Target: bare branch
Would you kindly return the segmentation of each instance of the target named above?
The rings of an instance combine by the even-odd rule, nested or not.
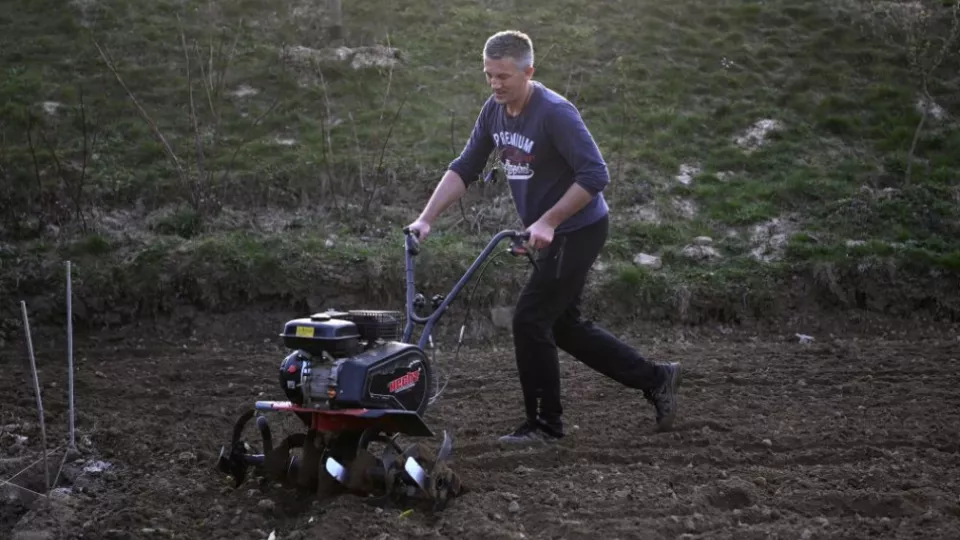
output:
[[[193,95],[193,80],[189,53],[181,19],[178,13],[177,18],[179,32],[186,66],[187,84],[190,118],[193,125],[197,158],[197,173],[191,186],[194,209],[202,215],[206,188],[203,184],[205,177],[205,167],[202,136]]]
[[[378,163],[376,170],[377,173],[375,177],[377,179],[384,177],[383,163],[386,148],[401,112],[410,95],[406,95],[397,110],[390,124],[386,137],[383,142],[380,153]],[[363,212],[366,213],[369,209],[377,191],[378,183],[375,183],[364,205]]]
[[[355,142],[359,174],[359,179],[361,190],[366,192],[366,188],[364,176],[363,161],[363,157],[360,145],[356,124],[352,112],[349,112],[348,116],[351,122]]]
[[[231,160],[220,179],[221,185],[225,185],[240,150],[251,138],[250,134],[253,130],[279,103],[279,99],[275,99],[267,109],[252,122],[247,133],[237,146],[234,149]]]
[[[187,175],[179,159],[170,145],[154,121],[139,102],[126,84],[116,68],[112,59],[109,55],[100,45],[95,38],[91,38],[101,57],[108,68],[134,104],[141,116],[148,124],[155,136],[158,138],[177,171],[180,178],[183,182],[187,182]]]
[[[911,181],[915,154],[922,131],[926,124],[934,102],[930,89],[930,83],[935,73],[950,54],[957,54],[955,47],[960,37],[960,0],[951,0],[949,22],[938,14],[946,5],[943,1],[885,2],[870,3],[865,15],[870,22],[874,34],[889,44],[902,49],[912,73],[916,78],[921,100],[921,117],[916,126],[908,152],[904,181],[908,185]]]
[[[28,118],[28,124],[26,132],[29,150],[33,164],[38,193],[38,199],[42,200],[43,194],[43,185],[39,162],[36,151],[35,145],[33,141],[33,127],[35,122],[35,118],[32,113],[29,113]],[[44,222],[44,215],[42,211],[39,214],[40,227],[43,228]]]
[[[80,172],[80,176],[75,187],[74,194],[74,198],[76,217],[80,219],[82,231],[86,232],[87,226],[83,209],[83,196],[90,153],[96,141],[89,141],[86,110],[82,84],[78,84],[78,91],[79,103],[78,108],[81,122],[82,142],[82,163]]]
[[[329,96],[322,69],[318,67],[317,72],[320,81],[323,94],[326,112],[321,118],[322,125],[322,129],[325,135],[326,145],[324,148],[324,161],[327,172],[327,181],[335,185],[334,173],[332,163],[334,154],[332,146],[332,138],[330,122],[332,118],[332,112],[330,104]],[[328,186],[335,207],[339,209],[339,204],[335,187]]]

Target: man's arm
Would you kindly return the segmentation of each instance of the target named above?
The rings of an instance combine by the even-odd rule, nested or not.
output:
[[[556,105],[547,122],[548,131],[552,137],[552,142],[574,171],[575,182],[558,202],[539,219],[544,223],[554,229],[584,207],[609,184],[609,173],[598,147],[576,108],[571,103]]]
[[[448,169],[456,173],[467,187],[479,177],[494,147],[493,140],[489,130],[488,117],[491,100],[489,99],[484,104],[476,119],[470,135],[459,156],[450,163]]]
[[[581,185],[575,182],[565,193],[561,199],[549,210],[541,216],[540,220],[553,229],[556,229],[560,224],[583,208],[595,197]]]
[[[417,220],[431,224],[435,221],[437,217],[462,196],[466,190],[466,183],[457,172],[451,169],[446,171]]]

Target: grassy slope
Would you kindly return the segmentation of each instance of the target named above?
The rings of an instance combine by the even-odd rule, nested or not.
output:
[[[75,105],[78,79],[100,135],[83,202],[98,208],[153,208],[182,202],[188,197],[157,142],[91,45],[91,34],[110,51],[124,79],[184,160],[192,160],[193,144],[176,15],[182,16],[188,39],[231,41],[242,18],[237,57],[225,83],[228,92],[246,83],[257,95],[222,99],[223,137],[207,136],[206,168],[222,171],[234,163],[226,182],[209,184],[210,193],[233,208],[310,207],[290,227],[271,233],[249,226],[249,215],[222,231],[223,217],[200,221],[189,211],[129,222],[126,236],[96,232],[78,240],[34,241],[3,249],[3,287],[29,297],[59,284],[63,256],[72,256],[79,276],[78,293],[92,312],[119,310],[129,314],[164,311],[181,299],[224,310],[240,302],[351,292],[371,303],[398,299],[403,264],[395,228],[416,214],[446,164],[461,146],[485,93],[478,51],[489,32],[512,26],[531,32],[538,49],[538,78],[576,101],[610,163],[614,183],[609,194],[618,218],[598,287],[617,299],[621,312],[694,318],[764,315],[794,275],[806,276],[825,300],[882,309],[956,307],[955,300],[936,291],[950,290],[960,269],[960,134],[951,121],[930,121],[919,142],[911,183],[904,183],[905,158],[917,122],[916,85],[901,51],[857,30],[862,17],[824,1],[529,1],[520,5],[510,0],[343,3],[347,45],[391,44],[404,52],[404,63],[392,72],[325,67],[322,80],[277,60],[281,44],[323,47],[321,6],[251,0],[235,3],[89,1],[78,3],[10,1],[0,17],[9,29],[2,38],[6,170],[17,171],[14,207],[25,208],[36,197],[34,171],[22,137],[26,107],[46,99]],[[505,191],[498,185],[470,195],[465,215],[476,227],[454,226],[461,213],[451,210],[446,233],[420,267],[432,293],[452,282],[494,230],[513,224],[509,212],[480,211]],[[794,232],[780,261],[761,263],[752,258],[752,228],[774,218],[792,218]],[[748,154],[734,144],[735,136],[763,117],[785,126],[763,148]],[[946,111],[960,111],[955,53],[930,87]],[[381,191],[370,214],[343,206],[365,201],[359,173],[370,186],[393,114],[403,106],[382,157]],[[724,258],[710,263],[689,261],[677,253],[697,235],[711,235]],[[77,156],[79,129],[60,126],[62,155]],[[651,272],[630,262],[640,251],[662,255],[665,268]],[[674,180],[682,164],[698,164],[703,172],[688,186]],[[654,222],[630,219],[641,208],[654,208],[660,218]],[[253,133],[247,126],[276,100],[280,101]],[[697,212],[691,218],[678,211],[676,201],[692,203]],[[490,281],[481,290],[484,303],[497,302]],[[502,278],[515,283],[523,276],[519,263]],[[360,267],[346,275],[337,271],[345,261]],[[340,234],[332,249],[323,244],[330,233]],[[297,140],[293,146],[276,144],[277,137]],[[391,281],[373,288],[378,275]],[[851,249],[847,240],[867,241]],[[307,74],[314,83],[297,84]]]

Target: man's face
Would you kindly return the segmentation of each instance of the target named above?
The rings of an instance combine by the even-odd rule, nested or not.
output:
[[[495,101],[500,104],[509,103],[515,103],[524,99],[527,81],[532,77],[535,68],[531,67],[522,70],[518,68],[514,59],[508,58],[496,60],[484,58],[484,70],[488,83],[492,89]]]

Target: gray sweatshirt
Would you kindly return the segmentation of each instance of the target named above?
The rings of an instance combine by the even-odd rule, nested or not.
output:
[[[448,167],[457,172],[467,185],[476,180],[482,172],[491,152],[497,151],[496,167],[502,170],[508,180],[515,205],[524,226],[530,226],[559,201],[573,183],[577,183],[593,196],[591,202],[556,228],[555,233],[566,233],[589,225],[606,216],[609,210],[602,191],[610,182],[607,166],[595,142],[574,105],[562,96],[535,81],[534,91],[527,105],[517,118],[508,117],[504,105],[497,104],[491,95],[483,106],[463,151]]]

